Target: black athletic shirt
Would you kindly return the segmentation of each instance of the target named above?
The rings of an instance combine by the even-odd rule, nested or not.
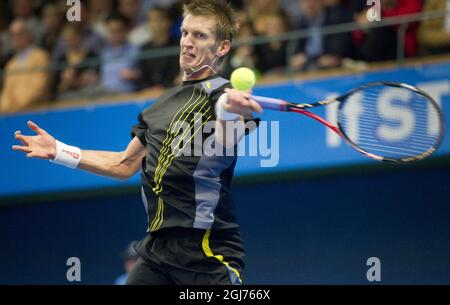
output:
[[[136,136],[148,150],[148,155],[143,160],[141,177],[143,201],[147,211],[149,225],[148,231],[153,232],[163,228],[176,227],[207,229],[226,229],[238,227],[235,216],[235,208],[230,193],[230,187],[236,160],[236,153],[221,156],[205,154],[205,147],[216,147],[211,143],[214,133],[213,125],[216,119],[214,107],[218,99],[230,85],[229,81],[217,76],[213,76],[204,80],[183,82],[183,84],[167,91],[157,99],[155,103],[140,113],[138,119],[139,123],[133,127],[132,137]],[[176,155],[181,151],[188,155]],[[205,140],[212,145],[205,146]]]

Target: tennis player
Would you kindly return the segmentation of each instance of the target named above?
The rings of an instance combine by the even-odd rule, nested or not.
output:
[[[65,144],[57,140],[30,120],[27,125],[38,135],[26,136],[17,131],[14,136],[23,145],[14,145],[13,149],[25,152],[28,157],[47,159],[55,163],[109,177],[127,179],[141,169],[143,200],[149,220],[148,233],[144,239],[137,243],[136,250],[140,257],[128,277],[127,284],[242,284],[242,272],[244,268],[244,249],[235,215],[234,204],[230,194],[230,187],[237,156],[205,156],[173,156],[173,142],[183,136],[183,131],[176,127],[176,122],[182,121],[190,125],[193,133],[201,132],[194,126],[201,118],[201,122],[213,121],[216,127],[211,135],[215,136],[215,145],[236,150],[236,145],[245,133],[241,128],[238,133],[225,130],[226,121],[252,120],[252,112],[261,112],[261,107],[246,94],[230,88],[229,81],[218,76],[216,72],[221,62],[230,51],[232,39],[237,30],[237,21],[232,8],[223,0],[195,0],[184,5],[181,31],[179,63],[183,74],[183,84],[167,91],[138,116],[138,123],[132,128],[132,139],[124,152],[89,151]],[[190,146],[199,145],[191,141]],[[203,141],[209,137],[203,135]]]

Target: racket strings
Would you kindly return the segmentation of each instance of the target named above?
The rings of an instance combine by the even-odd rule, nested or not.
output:
[[[393,87],[382,85],[378,85],[365,88],[350,95],[342,103],[338,115],[341,130],[352,143],[367,152],[376,155],[393,159],[403,159],[432,153],[435,146],[439,143],[442,131],[440,113],[434,104],[426,96],[404,87]]]

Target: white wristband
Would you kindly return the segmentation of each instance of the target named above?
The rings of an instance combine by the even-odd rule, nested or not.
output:
[[[54,160],[48,160],[51,162],[68,167],[73,169],[77,168],[79,163],[81,159],[81,152],[80,148],[72,146],[70,146],[58,141],[56,141],[56,156]]]
[[[229,94],[225,93],[220,96],[215,106],[216,117],[221,120],[226,121],[232,120],[236,120],[241,117],[240,116],[239,114],[231,112],[229,112],[224,109],[224,105],[227,103],[228,99],[228,95]]]

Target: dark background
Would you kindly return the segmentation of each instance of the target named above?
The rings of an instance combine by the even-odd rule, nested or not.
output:
[[[246,284],[368,284],[366,260],[370,257],[378,257],[381,261],[381,284],[450,284],[450,244],[447,239],[450,234],[450,208],[448,204],[448,182],[450,178],[450,162],[441,160],[426,166],[400,166],[383,169],[363,168],[346,173],[339,170],[309,174],[298,172],[276,177],[276,181],[264,179],[239,179],[234,187],[240,225],[247,251],[247,266],[243,277]],[[66,284],[67,258],[74,256],[81,258],[81,284],[110,284],[124,270],[119,253],[131,240],[143,237],[146,229],[146,219],[138,188],[92,193],[83,198],[83,194],[65,194],[66,199],[58,195],[29,204],[4,206],[0,208],[0,231],[2,244],[0,254],[0,284]]]

